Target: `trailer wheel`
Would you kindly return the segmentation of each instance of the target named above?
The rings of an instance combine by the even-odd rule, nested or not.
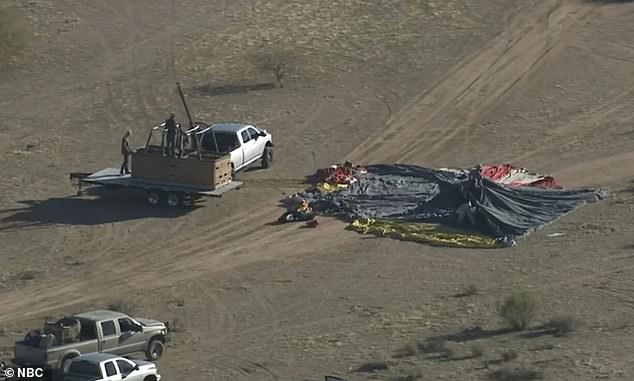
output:
[[[161,192],[157,190],[148,190],[147,195],[147,201],[149,205],[155,206],[159,205],[159,204],[161,200]]]
[[[268,146],[266,146],[263,153],[262,160],[262,167],[264,168],[268,168],[270,167],[273,160],[273,154],[272,147]]]
[[[175,208],[181,205],[183,198],[180,194],[173,192],[169,192],[171,193],[168,193],[166,201],[168,206]]]

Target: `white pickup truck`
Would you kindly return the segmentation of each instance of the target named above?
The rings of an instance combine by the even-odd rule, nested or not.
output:
[[[118,381],[122,380],[131,381],[160,381],[161,377],[158,373],[157,365],[148,361],[130,360],[113,354],[105,353],[92,353],[79,356],[74,358],[71,363],[68,371],[64,376],[63,381]]]
[[[210,152],[230,153],[233,171],[234,173],[243,169],[255,162],[260,161],[263,168],[269,168],[273,159],[273,150],[272,135],[265,130],[261,129],[249,124],[237,123],[214,123],[198,133],[202,135],[201,144],[203,150]]]

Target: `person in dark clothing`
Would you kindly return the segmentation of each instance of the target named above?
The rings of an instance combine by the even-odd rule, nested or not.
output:
[[[178,131],[178,128],[175,121],[175,114],[171,112],[169,118],[165,122],[165,127],[167,139],[166,147],[168,156],[173,157],[175,156],[176,135]]]
[[[129,130],[124,134],[121,143],[121,153],[123,156],[123,163],[120,170],[120,174],[122,175],[131,173],[129,169],[129,155],[134,152],[130,147],[129,141],[129,137],[133,131]]]

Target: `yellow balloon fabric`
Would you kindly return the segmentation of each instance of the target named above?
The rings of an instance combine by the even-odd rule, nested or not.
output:
[[[363,234],[371,234],[376,236],[393,238],[430,244],[436,246],[443,246],[469,248],[496,248],[500,246],[495,239],[480,234],[457,230],[436,224],[411,222],[389,219],[377,219],[367,218],[365,219],[355,219],[350,226],[351,229]]]

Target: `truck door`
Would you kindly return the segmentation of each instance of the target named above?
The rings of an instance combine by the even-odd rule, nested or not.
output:
[[[240,136],[243,143],[242,147],[244,154],[244,164],[249,163],[254,160],[256,153],[256,140],[251,138],[247,130],[246,129],[241,132]]]
[[[100,321],[99,327],[101,335],[99,345],[99,352],[115,352],[117,347],[119,346],[119,338],[118,325],[113,320]]]
[[[117,354],[125,355],[134,352],[143,351],[145,344],[145,339],[141,333],[142,331],[142,327],[135,323],[129,318],[119,318],[117,321],[120,333]]]
[[[117,381],[122,380],[122,378],[121,374],[117,369],[114,361],[108,361],[103,363],[102,367],[103,379],[105,381]]]
[[[254,148],[254,154],[253,158],[254,160],[261,157],[263,152],[264,152],[264,147],[266,143],[265,139],[260,139],[260,135],[258,131],[251,127],[249,127],[248,130],[249,136],[250,134],[251,139],[255,141]]]
[[[143,381],[143,374],[140,372],[135,370],[134,364],[121,359],[116,361],[120,374],[124,377],[126,381]]]

